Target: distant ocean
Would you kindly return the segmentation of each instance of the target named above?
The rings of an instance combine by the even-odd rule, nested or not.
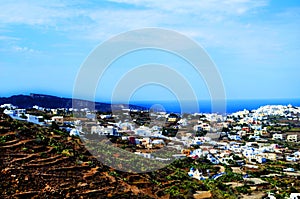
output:
[[[181,113],[185,112],[189,113],[193,113],[197,112],[202,113],[211,113],[212,111],[212,104],[210,100],[198,100],[198,109],[195,105],[195,101],[194,103],[186,101],[184,103],[184,110],[180,107],[180,103],[177,101],[156,101],[152,102],[146,101],[141,102],[141,101],[130,102],[130,104],[138,105],[147,108],[152,108],[156,111],[164,111],[168,112]],[[226,100],[226,113],[228,114],[243,110],[245,109],[250,110],[256,109],[262,106],[269,105],[287,105],[291,104],[293,106],[300,106],[300,99],[264,99],[246,100]]]

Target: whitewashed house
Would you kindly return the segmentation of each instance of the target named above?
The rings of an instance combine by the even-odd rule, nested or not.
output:
[[[40,125],[44,125],[45,124],[43,116],[38,116],[26,114],[27,120],[29,122]]]
[[[110,136],[117,136],[119,135],[117,131],[117,129],[112,126],[106,126],[108,127],[101,126],[97,125],[99,126],[92,126],[91,129],[91,134],[105,135]]]
[[[294,135],[287,135],[287,139],[285,139],[289,142],[298,142],[298,138],[297,134],[292,134]]]
[[[70,134],[69,132],[70,136],[80,136],[80,133],[78,129],[73,128],[70,132]]]
[[[2,104],[0,107],[1,108],[12,110],[19,108],[18,107],[11,104]]]
[[[277,133],[276,133],[272,135],[273,140],[283,140],[283,134]]]
[[[96,114],[91,112],[86,112],[86,118],[93,120],[97,119],[96,118]]]
[[[141,126],[140,127],[134,130],[135,134],[139,135],[140,136],[151,136],[152,134],[152,132],[149,127]]]
[[[53,116],[51,119],[52,121],[58,124],[62,125],[64,123],[64,119],[63,116]]]
[[[119,124],[119,128],[122,130],[126,131],[130,131],[134,130],[134,125],[132,123],[128,122],[124,122],[124,123]]]

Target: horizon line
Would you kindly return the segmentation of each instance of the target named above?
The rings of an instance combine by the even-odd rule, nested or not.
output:
[[[225,100],[226,101],[239,100],[243,101],[244,100],[300,100],[300,97],[277,97],[275,98],[232,98],[218,99],[204,98],[200,98],[196,100],[199,101],[221,101]],[[28,92],[30,93],[25,93],[2,95],[1,93],[0,98],[7,98],[20,95],[30,96],[31,94],[42,95],[47,95],[55,97],[66,98],[74,99],[73,98],[72,96],[55,94],[51,94]],[[132,100],[126,100],[120,99],[122,100],[114,100],[118,102],[127,102],[129,101],[132,102],[164,102],[179,101],[178,99],[166,99],[144,100],[140,99]],[[93,101],[98,102],[109,103],[107,102],[111,103],[111,100],[109,99],[99,99],[95,98]],[[194,99],[181,99],[180,101],[194,101]],[[92,101],[83,97],[79,99],[82,100]]]

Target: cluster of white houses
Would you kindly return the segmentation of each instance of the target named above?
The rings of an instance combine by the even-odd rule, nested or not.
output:
[[[162,141],[166,139],[170,140],[170,144],[179,143],[174,145],[180,150],[197,144],[201,147],[196,151],[192,151],[186,155],[194,157],[208,156],[212,163],[223,163],[232,158],[229,155],[233,153],[241,157],[246,159],[250,162],[263,163],[268,159],[275,160],[282,157],[283,149],[278,147],[278,145],[271,145],[267,143],[268,139],[262,137],[268,133],[267,128],[262,126],[270,116],[278,116],[287,118],[289,120],[299,120],[300,108],[291,106],[273,105],[267,105],[251,111],[245,110],[228,115],[208,114],[202,114],[196,113],[191,115],[199,119],[190,127],[191,121],[187,118],[182,118],[178,120],[176,129],[184,129],[188,127],[194,132],[204,131],[209,132],[214,132],[204,137],[198,137],[190,131],[179,137],[167,137],[162,134],[162,127],[157,125],[136,127],[133,121],[128,120],[116,122],[109,122],[105,126],[96,121],[96,114],[87,108],[79,110],[85,113],[86,119],[94,121],[89,133],[93,134],[113,136],[119,136],[123,139],[129,139],[130,136],[122,136],[123,133],[130,133],[136,137],[135,141],[137,145],[142,143],[148,147],[158,144],[166,144]],[[0,107],[5,109],[4,113],[15,119],[26,121],[41,125],[50,125],[53,121],[59,125],[69,124],[74,128],[67,127],[71,135],[83,135],[81,121],[64,121],[63,116],[54,116],[49,120],[45,120],[42,116],[38,116],[27,114],[25,109],[20,109],[10,104],[3,104]],[[298,134],[291,134],[285,135],[279,132],[273,134],[269,139],[278,140],[285,140],[289,142],[299,142]],[[158,119],[165,118],[169,122],[175,122],[176,118],[165,112],[151,113],[151,117]],[[286,161],[299,161],[299,154],[290,153],[285,156]],[[217,141],[211,138],[216,135],[220,137],[226,137],[233,142]],[[116,120],[121,116],[115,115],[103,115],[99,118],[104,119],[114,118]],[[253,141],[243,146],[241,141],[244,136]],[[72,109],[66,109],[50,109],[54,115],[60,110],[75,111]],[[34,109],[41,110],[46,110],[38,106],[33,106]],[[203,144],[208,145],[211,147],[201,148]],[[128,116],[128,111],[124,110],[123,114]],[[225,128],[229,132],[219,132]]]
[[[21,120],[29,122],[36,124],[41,125],[51,124],[53,121],[59,124],[63,124],[63,116],[54,116],[50,119],[52,120],[45,120],[43,116],[41,116],[31,115],[26,113],[26,109],[18,109],[17,107],[10,104],[4,104],[0,106],[1,108],[5,108],[4,113],[8,115],[14,119]]]

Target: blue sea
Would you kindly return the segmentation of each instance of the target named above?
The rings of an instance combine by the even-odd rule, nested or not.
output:
[[[178,113],[196,113],[194,112],[203,113],[210,113],[215,112],[217,113],[228,114],[243,110],[245,109],[250,110],[256,109],[262,106],[269,105],[287,105],[291,104],[293,106],[300,106],[300,99],[258,99],[252,100],[254,99],[248,100],[243,99],[235,100],[229,100],[231,99],[221,102],[213,102],[210,100],[200,100],[197,102],[193,101],[185,101],[181,102],[177,101],[151,101],[153,102],[147,101],[141,101],[129,102],[132,104],[142,106],[155,111],[162,111]]]

